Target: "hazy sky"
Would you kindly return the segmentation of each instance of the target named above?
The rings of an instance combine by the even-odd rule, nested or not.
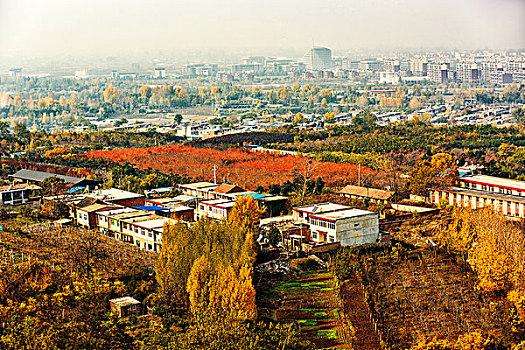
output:
[[[251,49],[260,53],[264,50],[282,51],[286,49],[305,51],[313,42],[336,49],[371,48],[385,47],[390,48],[521,48],[525,47],[525,0],[256,0],[77,0],[0,0],[0,56],[32,56],[101,54],[108,55],[143,53],[161,50],[168,52],[223,49]]]

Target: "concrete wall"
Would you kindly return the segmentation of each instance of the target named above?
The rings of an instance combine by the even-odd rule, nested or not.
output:
[[[336,221],[336,229],[337,235],[336,240],[340,242],[342,246],[350,246],[370,243],[374,243],[379,237],[379,216],[376,214],[370,215],[355,217]]]

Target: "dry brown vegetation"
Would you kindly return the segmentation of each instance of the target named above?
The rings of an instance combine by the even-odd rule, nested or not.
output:
[[[468,267],[460,265],[454,258],[442,253],[430,254],[425,251],[412,250],[405,255],[394,247],[392,253],[380,254],[362,261],[364,269],[362,276],[372,313],[381,331],[383,340],[395,349],[401,349],[414,345],[421,339],[444,338],[453,341],[462,335],[477,329],[495,334],[499,339],[510,340],[512,337],[505,322],[504,310],[493,305],[490,299],[482,299],[475,290],[477,279]]]
[[[132,274],[141,269],[154,266],[154,255],[127,243],[123,243],[95,232],[76,227],[64,228],[59,228],[48,223],[28,225],[24,225],[19,222],[8,220],[1,223],[4,228],[0,240],[1,253],[0,264],[18,264],[22,262],[37,261],[45,261],[51,265],[82,273],[90,273],[95,271],[109,278]]]

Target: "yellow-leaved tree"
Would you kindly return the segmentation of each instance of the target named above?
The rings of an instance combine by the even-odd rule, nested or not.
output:
[[[258,202],[254,198],[254,196],[249,195],[247,196],[241,196],[237,198],[230,214],[229,213],[228,222],[229,224],[234,225],[248,229],[253,229],[259,222],[261,217],[264,213],[263,209],[259,208]]]
[[[452,213],[453,222],[441,231],[440,243],[448,250],[462,255],[477,275],[479,280],[479,288],[486,293],[506,293],[508,299],[515,307],[521,322],[525,322],[525,236],[518,225],[509,221],[500,213],[495,212],[492,208],[486,208],[474,210],[466,208],[458,208]]]

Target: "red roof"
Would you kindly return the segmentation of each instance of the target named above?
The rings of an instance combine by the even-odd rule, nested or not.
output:
[[[226,194],[229,193],[244,192],[245,190],[237,186],[225,183],[223,183],[216,188],[215,187],[214,192]]]

